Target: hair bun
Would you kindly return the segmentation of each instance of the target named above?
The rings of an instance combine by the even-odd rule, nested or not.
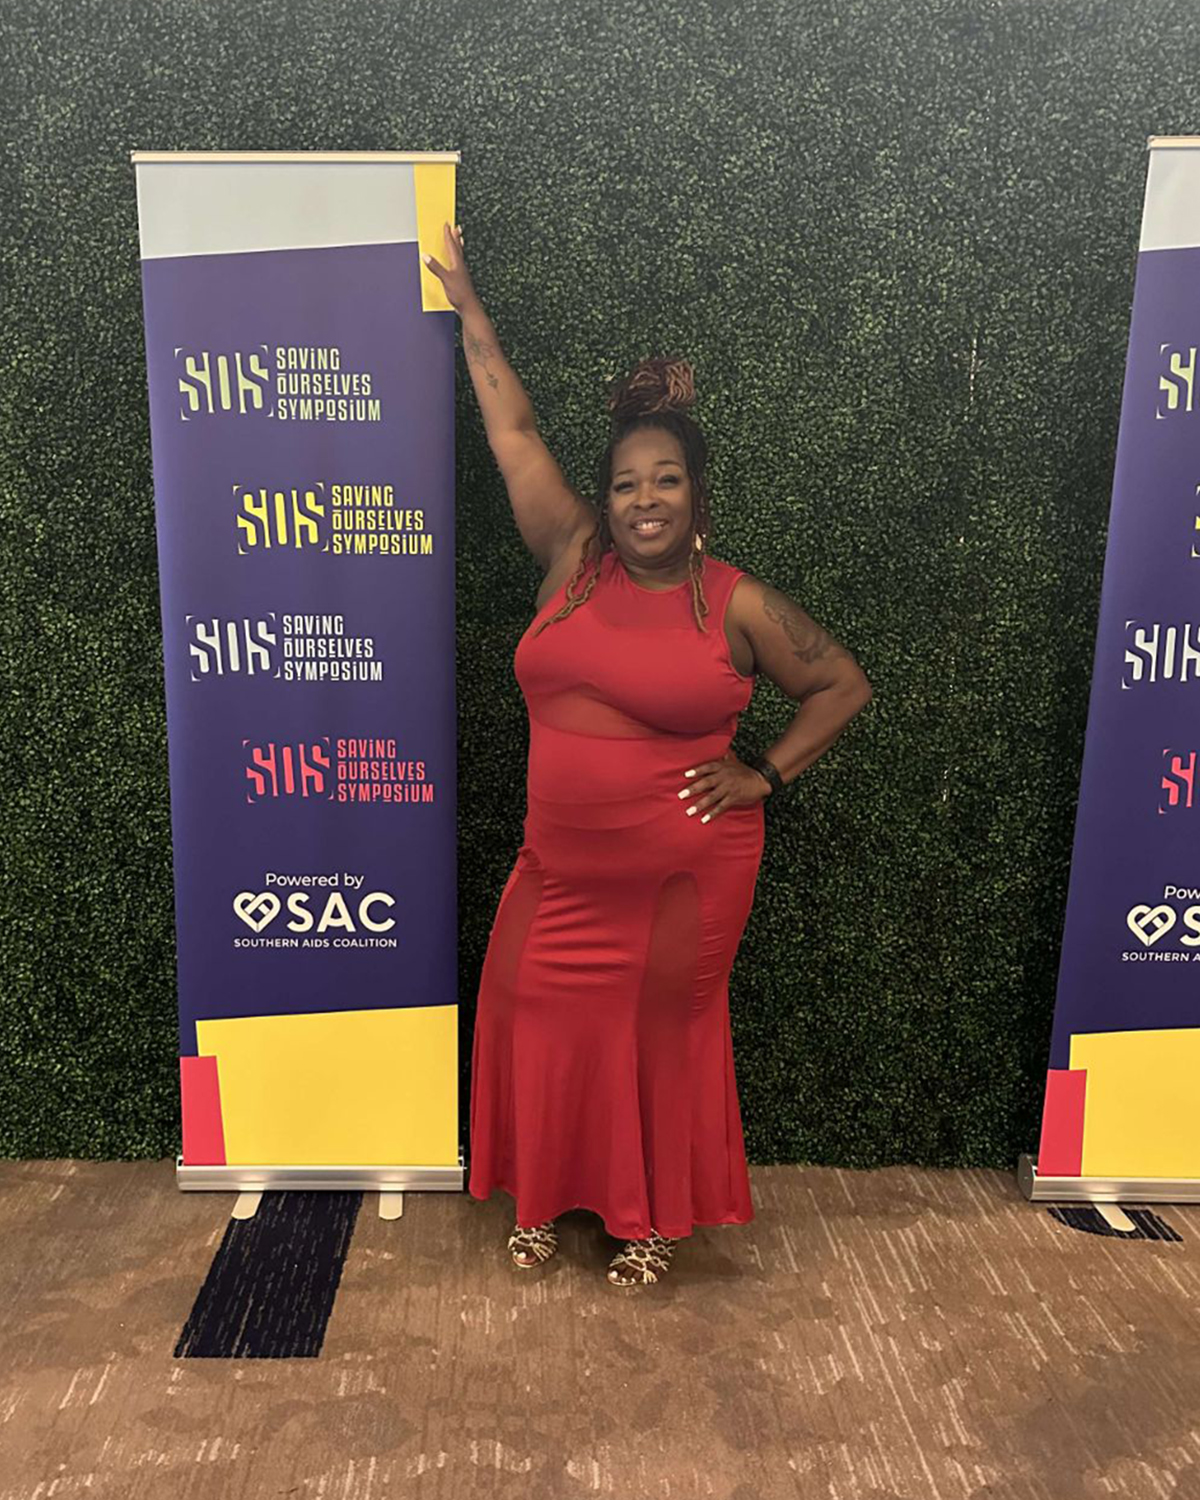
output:
[[[616,382],[610,389],[608,406],[614,421],[657,411],[685,411],[695,403],[694,371],[690,362],[681,356],[644,358],[627,377]]]

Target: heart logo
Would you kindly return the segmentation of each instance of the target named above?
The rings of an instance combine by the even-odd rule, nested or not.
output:
[[[265,926],[269,924],[280,911],[281,905],[279,898],[273,893],[240,892],[234,899],[233,904],[236,913],[254,932],[261,932]],[[256,920],[256,913],[263,913],[260,918]]]
[[[1153,907],[1143,904],[1131,908],[1127,914],[1127,926],[1148,948],[1175,925],[1176,918],[1175,910],[1166,904]]]

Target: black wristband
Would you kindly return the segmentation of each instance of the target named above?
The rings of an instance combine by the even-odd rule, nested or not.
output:
[[[776,767],[762,755],[748,763],[765,778],[772,787],[772,794],[784,791],[785,785]]]

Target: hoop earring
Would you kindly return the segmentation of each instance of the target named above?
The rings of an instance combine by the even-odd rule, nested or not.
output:
[[[702,552],[704,544],[703,536],[697,531],[694,535],[694,549]]]

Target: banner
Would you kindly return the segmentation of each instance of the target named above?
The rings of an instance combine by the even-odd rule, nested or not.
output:
[[[454,222],[456,153],[135,153],[166,694],[176,919],[183,1151],[176,1170],[180,1187],[462,1187],[458,1102],[454,480],[455,315],[421,251],[444,258],[443,223]]]
[[[1200,394],[1196,380],[1200,327],[1200,138],[1151,138],[1087,726],[1040,1143],[1035,1172],[1026,1157],[1023,1187],[1030,1197],[1114,1198],[1123,1194],[1177,1201],[1200,1197],[1200,803],[1196,777],[1200,738]]]

